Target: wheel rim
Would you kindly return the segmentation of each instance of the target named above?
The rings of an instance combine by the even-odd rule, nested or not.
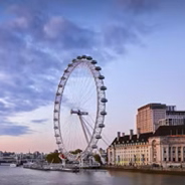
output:
[[[105,98],[105,94],[106,88],[103,81],[104,77],[100,73],[101,69],[99,66],[95,66],[97,62],[90,57],[82,56],[83,57],[78,57],[72,61],[64,71],[59,83],[56,94],[54,106],[54,130],[55,134],[56,142],[58,146],[58,150],[66,156],[70,160],[75,160],[80,157],[83,158],[87,157],[95,148],[96,150],[98,140],[101,139],[101,133],[104,126],[104,120],[106,113],[106,107],[107,99]],[[70,153],[70,148],[69,143],[65,142],[64,120],[65,108],[63,107],[68,107],[65,109],[67,110],[70,118],[70,123],[65,124],[69,126],[72,125],[71,118],[74,117],[79,120],[79,124],[73,124],[72,128],[75,127],[76,131],[72,136],[68,135],[67,137],[73,137],[78,132],[76,127],[81,124],[81,130],[83,130],[84,137],[87,145],[84,144],[83,150],[80,154],[76,155]],[[91,83],[95,83],[94,84],[95,89],[90,89],[90,93],[93,92],[96,97],[93,104],[91,101],[90,107],[88,104],[88,111],[84,104],[86,104],[92,96],[91,95],[87,95],[86,99],[81,95],[89,88],[90,80],[87,82],[85,82],[86,76],[83,78],[77,76],[77,74],[83,75],[81,71],[81,67],[85,67],[91,77]],[[68,87],[74,88],[73,97],[69,95]],[[76,87],[80,89],[80,97],[76,96],[77,92]],[[92,109],[92,106],[95,113],[92,116],[92,111],[89,110]],[[73,144],[79,140],[73,138]],[[77,83],[79,79],[84,81],[82,83]],[[73,86],[71,81],[75,81]],[[82,84],[82,89],[78,86]],[[77,106],[76,102],[80,102]],[[79,101],[82,100],[83,104]],[[77,121],[74,122],[77,123]]]

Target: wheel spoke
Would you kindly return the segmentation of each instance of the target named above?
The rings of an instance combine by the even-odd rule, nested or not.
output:
[[[76,59],[73,63],[69,64],[61,78],[56,95],[54,109],[54,119],[55,135],[58,147],[60,152],[64,151],[66,156],[70,160],[75,160],[77,156],[74,154],[69,153],[69,151],[77,149],[82,149],[80,156],[85,157],[95,149],[99,138],[103,127],[104,117],[100,112],[105,111],[105,105],[106,101],[102,101],[102,99],[105,100],[105,92],[99,88],[104,85],[102,77],[100,73],[101,68],[95,65],[96,62],[92,62],[92,58],[86,58],[84,57]]]

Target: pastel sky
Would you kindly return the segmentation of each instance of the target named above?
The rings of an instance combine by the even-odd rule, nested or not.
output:
[[[49,152],[56,149],[53,127],[53,104],[57,85],[65,67],[76,56],[84,54],[89,55],[96,59],[103,69],[102,73],[106,76],[105,83],[108,89],[107,94],[108,103],[107,108],[108,114],[105,121],[106,127],[103,132],[106,139],[109,144],[119,131],[128,133],[130,128],[135,128],[135,117],[138,107],[148,103],[159,102],[171,105],[177,105],[177,109],[185,110],[185,17],[185,0],[95,0],[91,1],[83,0],[0,0],[0,114],[0,151],[13,151],[17,152],[38,151]]]

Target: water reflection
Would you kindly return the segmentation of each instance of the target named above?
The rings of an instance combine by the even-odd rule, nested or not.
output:
[[[132,172],[118,171],[108,171],[109,175],[113,177],[114,181],[115,184],[120,185],[124,183],[121,183],[121,181],[125,183],[123,184],[129,185],[177,185],[184,185],[185,183],[185,176],[175,176],[156,174],[136,173]]]
[[[0,167],[0,185],[105,185],[161,185],[185,185],[185,176],[180,176],[158,175],[150,174],[134,173],[121,171],[117,171],[93,170],[84,171],[76,174],[75,173],[59,172],[46,172],[27,169],[19,168]]]

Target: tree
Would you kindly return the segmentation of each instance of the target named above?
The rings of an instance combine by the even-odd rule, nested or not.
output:
[[[81,149],[77,149],[73,151],[70,151],[70,153],[75,155],[82,152],[82,150]]]
[[[51,153],[46,156],[46,159],[48,163],[61,163],[61,159],[58,157],[59,153],[53,152],[55,153]]]
[[[95,154],[94,157],[95,161],[101,164],[102,165],[103,164],[101,160],[101,158],[99,154]]]

